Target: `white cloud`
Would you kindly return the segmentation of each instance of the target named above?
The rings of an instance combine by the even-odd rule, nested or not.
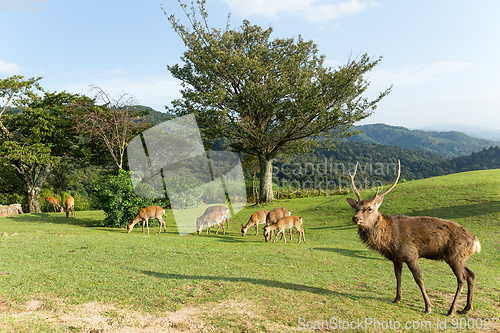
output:
[[[313,0],[256,0],[252,1],[244,0],[223,0],[227,5],[240,16],[256,16],[275,17],[280,14],[291,14],[305,19],[314,23],[320,23],[356,13],[378,5],[375,1],[350,0],[342,2],[337,2]]]
[[[13,75],[20,74],[21,70],[21,67],[15,64],[11,63],[6,63],[0,60],[0,73],[4,73],[9,75]]]
[[[414,86],[434,82],[438,82],[452,77],[453,75],[467,71],[475,66],[473,63],[465,62],[438,62],[434,63],[409,66],[394,70],[382,69],[375,69],[371,72],[370,79],[372,82],[372,86],[383,86],[387,87],[393,84],[395,87],[408,86]]]

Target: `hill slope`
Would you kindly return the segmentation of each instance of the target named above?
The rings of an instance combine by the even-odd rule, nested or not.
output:
[[[350,130],[355,131],[361,131],[363,132],[348,139],[350,141],[362,141],[368,143],[382,144],[417,150],[422,150],[439,154],[447,158],[451,158],[469,154],[480,151],[485,147],[495,146],[499,145],[499,142],[488,140],[473,138],[462,133],[458,132],[432,132],[417,130],[412,130],[402,127],[391,126],[384,124],[373,124],[369,125],[355,126]]]

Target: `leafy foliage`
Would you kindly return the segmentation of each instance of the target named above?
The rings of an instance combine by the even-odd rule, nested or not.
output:
[[[141,197],[136,195],[134,191],[132,182],[129,171],[119,170],[118,175],[111,175],[103,176],[95,182],[95,195],[98,201],[98,208],[105,212],[106,218],[101,222],[101,226],[112,227],[125,227],[130,219],[133,219],[141,208],[153,205],[157,205],[165,207],[168,201]],[[149,189],[143,189],[146,194]]]
[[[238,29],[230,29],[229,22],[225,30],[210,27],[204,0],[197,0],[188,14],[186,3],[180,2],[191,25],[186,27],[172,14],[168,18],[173,28],[182,39],[187,49],[181,58],[183,65],[167,66],[172,75],[182,81],[182,99],[174,101],[172,113],[179,115],[194,113],[207,139],[225,137],[232,140],[231,147],[236,151],[258,156],[260,162],[261,192],[261,201],[273,200],[272,187],[271,161],[280,154],[303,152],[319,141],[333,143],[337,138],[352,135],[347,131],[355,122],[367,117],[381,99],[390,92],[390,88],[379,94],[373,101],[362,96],[368,86],[365,75],[379,63],[380,59],[374,60],[365,54],[335,69],[324,66],[325,57],[318,54],[317,45],[302,38],[277,38],[271,40],[272,28],[264,29],[245,20]]]

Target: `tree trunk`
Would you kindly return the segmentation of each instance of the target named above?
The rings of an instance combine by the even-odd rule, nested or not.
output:
[[[272,159],[269,159],[267,155],[263,153],[259,153],[258,158],[259,156],[260,170],[260,192],[259,201],[260,203],[269,202],[274,200],[274,196],[272,186]]]
[[[46,165],[33,165],[19,164],[15,165],[16,171],[18,175],[21,179],[23,183],[23,188],[25,195],[26,200],[25,213],[41,213],[40,194],[42,186],[50,172],[50,167]]]
[[[30,213],[40,213],[41,211],[40,198],[40,188],[38,188],[31,186],[27,186],[29,188],[25,189],[26,205],[25,212]]]
[[[254,202],[257,202],[258,200],[257,196],[257,192],[255,184],[256,173],[252,173],[252,196],[254,200]]]

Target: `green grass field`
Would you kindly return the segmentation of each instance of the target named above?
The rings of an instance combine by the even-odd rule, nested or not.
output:
[[[456,289],[456,279],[447,263],[421,259],[425,285],[433,306],[432,314],[425,314],[422,296],[407,267],[403,268],[403,302],[392,305],[396,290],[392,263],[364,246],[357,235],[357,228],[351,221],[354,211],[346,201],[346,196],[319,197],[279,201],[265,206],[248,206],[231,220],[226,235],[178,235],[171,211],[166,212],[167,233],[157,234],[157,226],[150,227],[151,235],[142,234],[139,223],[129,235],[122,229],[90,227],[104,217],[102,212],[77,212],[77,220],[61,214],[28,214],[0,219],[0,242],[0,332],[172,332],[179,331],[202,332],[282,332],[303,331],[307,327],[325,328],[326,324],[355,325],[354,331],[372,331],[399,324],[402,330],[407,323],[415,331],[435,331],[442,328],[490,328],[500,331],[500,301],[500,170],[488,170],[401,183],[387,196],[380,210],[387,214],[426,215],[454,220],[476,235],[482,243],[482,252],[469,257],[468,265],[476,274],[474,309],[466,316],[457,314],[453,319],[445,317]],[[264,208],[269,210],[284,205],[295,215],[303,216],[306,242],[297,245],[298,235],[290,242],[265,243],[261,227],[257,237],[251,228],[245,237],[240,236],[241,223],[246,223],[251,213]],[[466,287],[457,308],[461,309],[465,303]],[[373,324],[361,327],[356,325],[371,319]],[[364,198],[373,196],[374,191],[361,192]]]

